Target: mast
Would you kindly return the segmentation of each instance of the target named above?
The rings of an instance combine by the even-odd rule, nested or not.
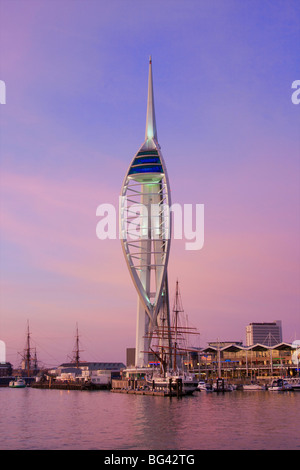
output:
[[[217,350],[217,354],[218,370],[218,375],[220,379],[221,377],[221,365],[220,348],[220,344],[219,339],[218,337],[217,343],[218,345]]]
[[[177,352],[178,340],[179,318],[179,314],[184,312],[182,305],[182,303],[179,288],[179,283],[177,278],[176,285],[176,289],[174,303],[173,309],[174,319],[173,318],[174,324],[174,335],[175,333],[174,340],[174,370],[176,370],[177,364]]]
[[[36,349],[35,347],[34,360],[34,370],[37,370],[38,366],[38,362],[37,357]]]
[[[22,353],[20,351],[19,353],[22,359],[21,368],[22,371],[27,371],[27,375],[29,378],[31,374],[34,370],[36,371],[38,367],[38,363],[36,349],[31,347],[31,335],[29,325],[29,320],[27,320],[27,324],[26,343]],[[33,348],[35,352],[33,356]]]
[[[79,348],[79,338],[78,327],[78,323],[76,323],[76,334],[75,339],[76,337],[75,344],[75,348],[73,352],[74,352],[73,361],[75,362],[76,366],[76,368],[79,368],[80,357],[80,353],[81,351]]]
[[[25,357],[27,369],[27,375],[29,378],[30,374],[31,356],[30,337],[29,324],[29,320],[27,326],[27,336],[25,353]]]
[[[157,344],[144,351],[145,353],[150,352],[156,356],[160,360],[162,371],[165,374],[168,365],[170,371],[176,372],[178,366],[179,358],[183,359],[184,356],[191,352],[195,352],[195,349],[188,345],[187,337],[190,335],[199,335],[196,329],[197,328],[186,326],[185,322],[181,321],[180,314],[184,312],[179,287],[179,283],[177,279],[176,286],[176,291],[174,300],[172,326],[165,324],[165,321],[159,323],[151,334],[146,335],[146,339],[151,337],[152,340],[156,340]],[[155,352],[154,347],[158,348]],[[178,367],[182,367],[181,363]]]

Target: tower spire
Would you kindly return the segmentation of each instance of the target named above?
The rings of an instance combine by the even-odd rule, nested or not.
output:
[[[156,118],[155,120],[154,96],[153,89],[152,66],[152,58],[150,55],[149,60],[149,65],[148,88],[147,112],[146,125],[145,140],[154,139],[157,141]]]
[[[136,352],[135,365],[140,368],[148,365],[154,329],[158,327],[170,327],[170,319],[167,274],[167,269],[170,247],[171,222],[169,212],[164,209],[170,206],[170,191],[166,168],[157,139],[153,94],[152,71],[152,61],[150,56],[149,65],[149,77],[145,141],[133,158],[126,174],[121,191],[120,223],[121,231],[121,242],[126,262],[138,295],[136,339]],[[149,216],[141,215],[137,223],[139,229],[137,234],[133,233],[132,215],[139,204],[146,208]],[[158,209],[154,217],[150,216],[152,206]],[[160,346],[165,346],[165,338]]]

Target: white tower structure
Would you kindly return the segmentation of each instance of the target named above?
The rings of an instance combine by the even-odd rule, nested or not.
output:
[[[158,141],[155,115],[152,72],[152,61],[150,56],[149,64],[148,95],[145,141],[133,158],[127,172],[122,186],[120,202],[120,226],[121,242],[126,262],[138,295],[136,335],[136,352],[135,363],[136,367],[144,367],[148,365],[149,355],[152,349],[151,344],[154,329],[165,329],[169,332],[170,322],[169,297],[168,290],[167,269],[170,247],[171,230],[170,207],[170,190],[166,168]],[[171,347],[171,338],[165,335],[161,335],[160,346]]]

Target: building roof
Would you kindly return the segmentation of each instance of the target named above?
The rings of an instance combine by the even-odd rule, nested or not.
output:
[[[81,362],[83,361],[79,362],[79,366],[80,368],[84,367],[88,367],[89,370],[118,370],[125,369],[126,367],[123,363],[119,362]],[[73,361],[72,363],[64,363],[59,366],[59,368],[66,368],[70,367],[74,368],[75,365]]]
[[[64,367],[66,368],[61,367],[60,370],[61,373],[65,373],[66,374],[71,373],[76,375],[80,375],[82,371],[79,369],[75,367]]]
[[[220,348],[220,351],[237,352],[235,351],[241,350],[256,351],[271,350],[269,349],[275,350],[273,349],[279,350],[294,349],[292,345],[290,343],[282,342],[277,344],[273,345],[270,346],[258,343],[255,344],[250,346],[243,346],[236,343],[233,343]],[[208,347],[203,349],[202,352],[207,353],[213,352],[217,352],[219,347],[215,346],[211,346],[211,345]]]

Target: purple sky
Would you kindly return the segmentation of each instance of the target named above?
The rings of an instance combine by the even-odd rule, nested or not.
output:
[[[144,140],[149,54],[153,59],[154,90],[158,138],[168,170],[173,202],[205,205],[205,244],[201,251],[184,250],[185,240],[172,241],[169,269],[171,306],[174,298],[175,282],[179,279],[183,303],[191,325],[200,330],[200,346],[215,340],[245,341],[245,327],[249,322],[282,320],[284,340],[291,342],[300,337],[299,304],[300,268],[299,253],[300,227],[299,218],[300,106],[292,103],[292,82],[300,78],[300,5],[298,1],[232,0],[193,1],[85,0],[0,0],[0,79],[6,83],[6,105],[0,105],[1,142],[0,211],[1,232],[0,247],[0,339],[6,342],[8,360],[17,365],[23,347],[28,320],[38,355],[46,365],[56,365],[72,354],[76,325],[78,321],[83,359],[101,361],[125,361],[125,347],[135,347],[136,307],[137,297],[126,266],[119,240],[99,241],[96,236],[96,207],[103,202],[117,205],[122,182],[131,159]]]

